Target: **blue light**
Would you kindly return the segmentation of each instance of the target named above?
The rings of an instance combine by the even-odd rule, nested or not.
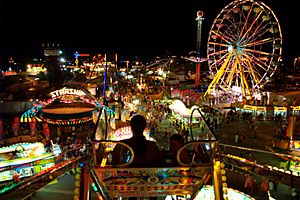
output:
[[[78,58],[80,55],[77,51],[74,53],[75,58]]]

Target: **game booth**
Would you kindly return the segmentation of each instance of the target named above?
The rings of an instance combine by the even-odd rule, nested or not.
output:
[[[297,116],[290,116],[288,119],[288,126],[285,135],[283,136],[278,137],[278,136],[274,138],[273,143],[273,147],[276,152],[276,149],[282,149],[287,150],[289,154],[293,156],[298,157],[300,156],[300,122]],[[282,167],[292,171],[292,174],[296,176],[300,176],[300,159],[295,159],[295,160],[284,162]]]
[[[300,116],[300,106],[291,106],[291,111],[293,116]]]
[[[255,117],[256,120],[273,120],[274,115],[274,111],[273,107],[265,106],[260,106],[244,105],[242,111],[248,113],[252,113],[252,116]]]
[[[52,147],[45,147],[44,143],[38,142],[33,143],[18,143],[0,148],[0,183],[4,183],[10,181],[16,180],[16,175],[18,179],[20,179],[31,176],[51,167],[55,165],[55,160]],[[57,156],[61,151],[58,152],[57,146],[55,150]]]
[[[274,106],[274,119],[275,117],[280,115],[283,119],[287,119],[287,109],[288,111],[287,107],[282,107]]]

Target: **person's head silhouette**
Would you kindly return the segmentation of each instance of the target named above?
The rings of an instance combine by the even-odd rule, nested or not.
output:
[[[130,123],[131,128],[133,135],[133,137],[138,136],[143,136],[143,132],[146,127],[146,123],[147,124],[145,117],[144,119],[144,116],[138,114],[136,115],[135,115],[131,118]]]
[[[171,152],[175,152],[177,155],[177,151],[184,145],[184,139],[182,135],[178,134],[172,134],[174,135],[170,136],[169,141],[169,145],[170,145],[169,149]]]

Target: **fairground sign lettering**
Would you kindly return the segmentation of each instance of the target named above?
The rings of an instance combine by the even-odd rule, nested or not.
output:
[[[86,95],[82,90],[67,88],[62,88],[62,89],[54,91],[50,93],[53,99],[54,98],[59,97],[59,96],[70,95],[80,96],[84,96]]]

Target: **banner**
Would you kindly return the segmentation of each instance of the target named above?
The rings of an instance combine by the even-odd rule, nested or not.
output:
[[[30,124],[31,136],[36,136],[37,132],[36,121],[35,117],[32,117],[31,120]]]
[[[20,126],[19,117],[17,116],[15,116],[14,119],[12,126],[12,129],[15,137],[19,136],[19,133],[20,128],[19,124]]]
[[[268,192],[269,190],[269,184],[263,177],[261,180],[260,188],[259,186],[260,191],[264,192]]]
[[[48,124],[49,123],[44,122],[43,124],[43,128],[44,134],[47,140],[50,138],[50,130]]]

